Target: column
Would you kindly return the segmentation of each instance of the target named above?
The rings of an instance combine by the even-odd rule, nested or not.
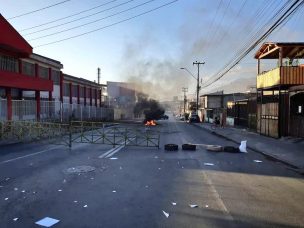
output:
[[[8,121],[12,120],[12,99],[11,92],[11,88],[6,88],[6,92],[7,106],[7,119]]]
[[[36,118],[38,122],[40,119],[40,108],[41,110],[40,103],[40,91],[35,91],[36,108]],[[35,78],[39,78],[39,66],[36,62],[35,67]]]
[[[72,104],[72,99],[73,95],[72,88],[73,90],[72,85],[72,84],[70,81],[69,86],[69,96],[70,104]]]
[[[49,70],[49,80],[52,80],[52,68],[47,69]],[[52,91],[49,91],[49,101],[52,101]],[[54,87],[54,82],[53,85]]]
[[[97,108],[97,94],[98,90],[96,88],[95,90],[95,105]]]
[[[80,85],[77,85],[77,89],[78,93],[77,91],[78,94],[77,99],[77,103],[80,104]]]
[[[60,101],[63,102],[63,75],[61,71],[60,72]]]
[[[92,106],[92,88],[89,89],[90,97],[90,106]]]
[[[86,106],[86,94],[87,96],[86,91],[86,86],[84,86],[84,106]]]

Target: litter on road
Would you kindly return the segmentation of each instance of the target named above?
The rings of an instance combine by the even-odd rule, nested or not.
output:
[[[120,165],[120,170],[122,170],[122,167]]]
[[[117,160],[119,158],[115,157],[111,157],[113,158],[110,158],[110,160]]]
[[[239,147],[239,151],[245,153],[247,153],[246,147],[247,141],[241,141],[241,143]]]
[[[214,164],[212,163],[204,163],[205,166],[214,166]]]
[[[172,206],[173,204],[174,206],[178,204],[176,202],[172,202]]]
[[[188,205],[192,208],[197,208],[199,206],[194,204],[190,204]]]
[[[25,190],[20,191],[23,193],[25,193]]]
[[[210,207],[208,206],[210,205],[205,205],[206,208]]]
[[[166,217],[167,219],[169,217],[169,213],[168,213],[164,211],[162,211],[163,213]]]
[[[13,221],[17,221],[18,219],[19,218],[14,218]]]
[[[86,208],[89,206],[87,205],[82,206],[85,208]]]
[[[5,198],[4,200],[6,201],[10,198]]]
[[[158,159],[158,156],[153,157],[156,159]]]
[[[262,163],[262,161],[260,160],[252,160],[257,163]]]
[[[116,193],[116,190],[111,191],[114,193]]]
[[[59,188],[58,192],[62,192],[61,188],[60,190]]]
[[[46,217],[36,222],[35,223],[35,224],[46,227],[50,227],[58,223],[60,220],[55,219],[48,217]]]
[[[14,188],[14,191],[18,191],[18,188]]]
[[[78,201],[76,200],[74,200],[74,203],[78,203]]]

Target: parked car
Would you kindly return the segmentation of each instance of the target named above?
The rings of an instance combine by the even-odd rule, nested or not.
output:
[[[191,114],[189,117],[189,118],[188,122],[191,123],[200,123],[200,119],[198,115],[196,114]]]

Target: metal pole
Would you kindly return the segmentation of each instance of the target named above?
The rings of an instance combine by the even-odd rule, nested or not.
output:
[[[199,101],[199,92],[200,88],[199,83],[199,69],[200,65],[206,64],[204,63],[206,62],[201,62],[195,61],[197,62],[193,62],[193,65],[197,65],[198,69],[197,82],[197,91],[196,106],[196,112],[198,115]]]
[[[185,113],[186,110],[186,92],[188,92],[188,88],[183,87],[182,90],[184,93],[184,115],[186,112]]]

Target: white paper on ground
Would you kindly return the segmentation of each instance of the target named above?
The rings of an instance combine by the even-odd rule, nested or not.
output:
[[[212,163],[204,163],[205,166],[214,166],[214,164]]]
[[[18,219],[19,218],[14,218],[13,221],[17,221]]]
[[[114,193],[116,193],[116,190],[111,191]]]
[[[9,199],[7,198],[3,199],[6,201]]]
[[[169,213],[168,213],[164,211],[162,211],[163,213],[166,217],[167,219],[169,217]]]
[[[197,208],[199,206],[194,204],[190,204],[188,205],[192,208]]]
[[[171,204],[175,206],[177,203],[175,202],[171,202],[173,203]]]
[[[89,206],[87,205],[82,206],[85,208],[86,208]]]
[[[241,141],[241,143],[239,147],[240,152],[247,153],[246,147],[247,141],[245,140],[246,141]]]
[[[14,191],[18,191],[18,187],[17,189],[15,186]]]
[[[60,221],[60,220],[55,219],[48,217],[46,217],[36,222],[35,223],[35,224],[46,227],[50,227],[54,225]]]
[[[111,157],[110,160],[117,160],[119,158],[115,157]]]
[[[208,206],[210,205],[205,205],[206,208],[210,207]]]
[[[262,163],[262,161],[260,160],[252,160],[257,163]]]
[[[63,190],[59,189],[58,192],[61,192]]]

